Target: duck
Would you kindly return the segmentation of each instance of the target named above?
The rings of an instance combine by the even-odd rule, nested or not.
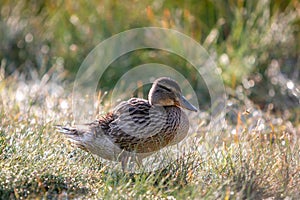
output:
[[[79,125],[71,127],[57,126],[59,132],[66,136],[66,138],[78,147],[86,151],[101,157],[102,158],[108,160],[121,162],[123,171],[125,171],[128,163],[134,160],[140,165],[143,159],[168,146],[176,145],[186,137],[189,129],[189,120],[183,109],[195,112],[198,112],[197,108],[193,105],[183,96],[182,91],[178,83],[174,80],[168,77],[160,77],[154,81],[148,95],[148,100],[140,98],[132,98],[119,104],[111,111],[91,122],[83,125]]]

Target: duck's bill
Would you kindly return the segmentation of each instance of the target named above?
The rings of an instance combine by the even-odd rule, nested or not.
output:
[[[196,107],[194,106],[189,102],[188,102],[184,96],[180,96],[180,106],[183,108],[196,112],[198,111]]]

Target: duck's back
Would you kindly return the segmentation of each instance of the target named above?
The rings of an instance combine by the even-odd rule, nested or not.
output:
[[[187,117],[179,107],[175,106],[167,106],[163,107],[150,105],[147,100],[137,98],[133,98],[119,104],[112,113],[110,113],[102,119],[101,127],[105,135],[109,137],[118,147],[127,151],[134,151],[137,153],[147,153],[156,151],[168,145],[177,143],[183,139],[187,134],[189,125]]]

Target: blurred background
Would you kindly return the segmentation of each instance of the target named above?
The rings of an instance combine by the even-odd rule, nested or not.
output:
[[[216,0],[198,0],[181,1],[177,0],[129,1],[90,0],[66,1],[54,0],[48,1],[26,0],[14,1],[0,0],[0,45],[1,79],[13,76],[22,77],[24,81],[28,80],[39,79],[46,74],[51,76],[55,74],[63,80],[70,81],[74,80],[76,73],[87,54],[100,42],[120,32],[137,27],[155,26],[177,30],[191,37],[200,43],[209,53],[221,71],[228,94],[242,101],[245,96],[250,99],[262,109],[270,109],[276,112],[299,109],[300,85],[300,0],[263,0],[259,1],[229,0],[220,1]],[[196,78],[191,70],[191,66],[183,59],[171,54],[148,50],[140,50],[124,56],[112,63],[106,72],[106,78],[101,86],[106,90],[110,89],[125,72],[137,65],[152,62],[156,62],[172,66],[190,80],[192,84]],[[201,93],[201,88],[195,86],[196,92]],[[210,101],[204,95],[203,100]],[[295,119],[296,115],[290,116]],[[121,64],[123,68],[118,68]]]

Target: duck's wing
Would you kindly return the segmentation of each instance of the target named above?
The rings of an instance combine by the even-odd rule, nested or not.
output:
[[[112,130],[116,129],[126,133],[133,136],[142,138],[147,137],[153,136],[160,132],[165,126],[167,122],[168,117],[166,112],[163,107],[155,107],[150,105],[148,101],[143,99],[137,98],[131,98],[130,100],[123,102],[116,107],[113,112],[116,117],[114,121],[110,123],[110,127]]]
[[[159,137],[165,127],[167,123],[167,113],[163,107],[157,107],[151,106],[147,100],[137,98],[133,98],[129,100],[121,103],[114,109],[113,114],[118,117],[113,121],[109,124],[110,128],[108,134],[111,139],[118,145],[122,148],[127,150],[131,150],[135,149],[136,145],[143,143],[147,140],[151,139]]]

